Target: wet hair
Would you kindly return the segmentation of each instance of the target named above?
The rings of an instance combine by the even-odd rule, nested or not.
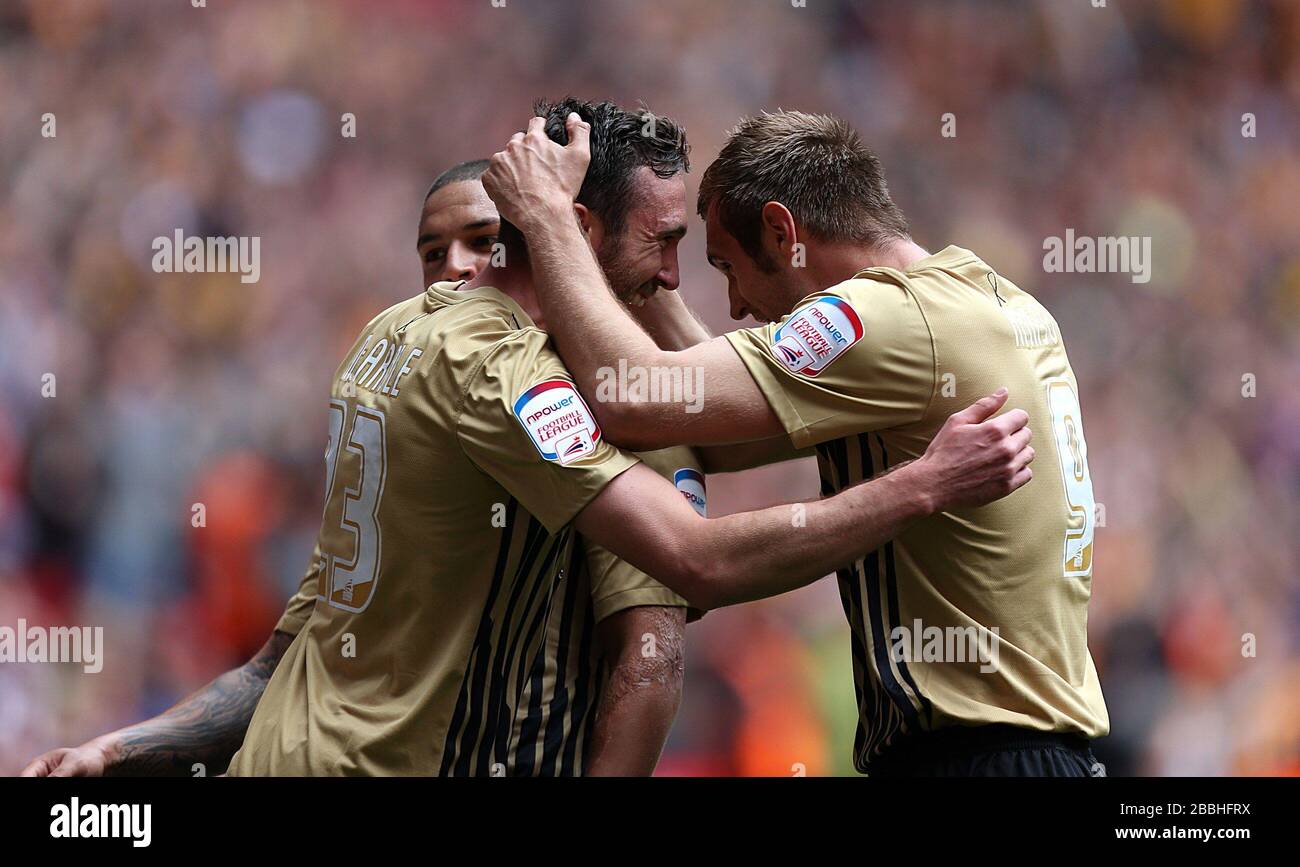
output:
[[[595,103],[568,97],[557,102],[538,101],[534,106],[534,116],[545,117],[547,136],[559,144],[567,144],[566,118],[573,111],[591,126],[590,139],[591,159],[584,182],[576,199],[601,219],[608,234],[614,236],[621,233],[631,206],[635,173],[642,167],[649,167],[659,178],[670,178],[689,169],[689,148],[683,128],[670,118],[656,115],[645,108],[629,111],[610,101]],[[522,236],[515,227],[502,219],[500,237],[510,250],[523,248]]]

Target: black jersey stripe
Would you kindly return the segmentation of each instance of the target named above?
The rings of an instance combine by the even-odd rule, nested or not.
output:
[[[902,625],[900,611],[899,594],[895,560],[894,540],[890,540],[884,547],[884,556],[887,578],[889,614],[891,629]],[[918,688],[905,661],[898,661],[898,667],[902,676],[921,705],[921,711],[929,721],[932,715],[932,708],[929,701]],[[882,466],[885,470],[889,468],[889,459],[887,449],[880,435],[876,434],[876,439],[880,449]]]
[[[544,632],[539,642],[538,633],[550,619],[557,581],[552,577],[556,559],[562,554],[570,551],[572,538],[566,530],[560,543],[552,548],[538,573],[535,590],[546,584],[545,604],[529,607],[535,612],[525,631],[522,623],[513,642],[523,641],[518,650],[511,649],[511,658],[516,658],[533,648],[531,665],[518,664],[516,672],[513,707],[519,708],[524,697],[526,684],[532,687],[528,691],[529,712],[521,726],[519,742],[515,747],[515,774],[530,775],[535,761],[533,755],[537,730],[540,726],[547,653],[547,644]],[[513,713],[501,720],[498,738],[503,753],[508,753],[511,748],[509,740],[513,734],[514,718]]]
[[[547,549],[548,534],[537,519],[530,515],[525,546],[516,567],[509,597],[499,626],[495,651],[487,682],[486,701],[482,708],[481,724],[478,728],[475,774],[485,775],[490,772],[497,722],[501,713],[510,713],[505,693],[508,675],[507,667],[513,658],[510,652],[507,631],[520,615],[516,614],[538,557]],[[463,758],[467,774],[474,742],[467,745]]]
[[[525,676],[532,667],[525,660],[531,639],[535,634],[535,624],[544,618],[549,607],[550,591],[554,582],[550,580],[552,564],[563,545],[557,543],[549,546],[539,565],[529,570],[532,576],[529,593],[520,615],[512,621],[516,626],[508,642],[508,649],[505,656],[505,665],[499,673],[500,683],[490,751],[481,744],[479,756],[480,768],[485,766],[485,756],[489,755],[492,760],[507,764],[514,730],[515,711],[519,706]],[[515,686],[508,700],[506,693],[511,670],[514,674]],[[548,590],[544,604],[537,604],[538,594],[545,584]]]
[[[874,555],[850,565],[851,608],[855,617],[850,621],[851,633],[859,634],[862,651],[863,668],[860,677],[863,687],[862,695],[870,704],[870,715],[859,714],[858,730],[855,734],[855,744],[870,750],[882,731],[887,728],[895,712],[888,689],[888,683],[882,680],[886,695],[882,697],[874,686],[868,655],[874,660],[877,668],[881,666],[880,655],[885,646],[877,614],[878,604],[874,594],[876,586],[864,571],[864,567]],[[830,453],[833,459],[835,490],[842,490],[854,483],[869,478],[873,473],[870,453],[862,450],[863,443],[860,437],[856,443],[859,451],[855,475],[849,459],[849,439],[844,438],[834,442]],[[870,634],[871,648],[867,647],[867,633]],[[870,731],[864,720],[871,720]],[[862,603],[865,594],[868,604]]]
[[[544,700],[545,679],[548,657],[543,648],[535,657],[529,677],[529,711],[521,726],[519,740],[515,747],[514,773],[518,776],[533,776],[537,763],[537,753],[539,736],[543,719],[542,709]]]
[[[458,757],[455,769],[456,775],[468,775],[473,772],[471,764],[475,757],[475,747],[484,737],[484,718],[490,718],[494,697],[493,688],[496,682],[496,671],[500,664],[501,646],[502,642],[500,631],[511,616],[514,601],[519,593],[520,564],[529,562],[539,543],[537,522],[530,514],[528,522],[522,525],[523,540],[511,579],[510,603],[500,621],[493,620],[489,611],[490,632],[489,643],[483,650],[477,663],[470,689],[469,715],[458,746]]]
[[[870,607],[871,623],[871,648],[880,677],[880,684],[907,720],[914,724],[917,719],[917,711],[893,674],[893,668],[889,667],[889,648],[885,640],[884,617],[881,611],[880,574],[880,551],[872,551],[866,558],[866,572],[867,602]]]
[[[833,467],[831,463],[830,446],[834,444],[822,443],[815,447],[818,457],[820,484],[820,492],[822,497],[828,497],[833,495],[837,489],[833,475]]]
[[[850,639],[855,695],[858,713],[854,745],[854,756],[860,755],[868,734],[861,720],[870,710],[870,705],[875,703],[875,692],[871,683],[865,646],[860,631],[856,628],[850,628]],[[841,600],[846,619],[851,625],[859,621],[861,614],[861,594],[858,574],[852,569],[843,569],[836,572],[841,596]]]
[[[850,626],[850,643],[858,718],[855,731],[854,757],[862,754],[868,733],[863,723],[864,718],[874,718],[878,716],[872,706],[878,702],[872,683],[862,629],[859,625],[862,617],[861,580],[855,565],[836,571],[843,612]],[[847,484],[847,458],[841,459],[839,453],[842,440],[817,445],[822,497],[831,496]]]
[[[910,723],[915,721],[916,711],[907,695],[895,677],[891,667],[886,637],[882,600],[881,585],[882,581],[880,551],[872,551],[862,562],[865,569],[858,569],[862,574],[867,593],[872,636],[872,651],[876,667],[883,689],[894,705]],[[862,478],[870,478],[874,473],[874,464],[868,444],[860,434],[858,443],[861,450]]]
[[[490,652],[493,623],[491,614],[502,585],[516,527],[517,501],[512,498],[506,504],[506,516],[490,589],[486,599],[477,629],[474,644],[469,657],[450,725],[444,741],[440,774],[445,775],[451,773],[459,755],[460,735],[466,722],[471,698],[471,684],[484,675],[487,657]]]
[[[585,735],[588,709],[595,710],[595,704],[590,701],[597,685],[592,683],[593,675],[599,673],[593,665],[595,619],[593,610],[592,616],[584,618],[578,648],[578,673],[572,704],[568,711],[565,729],[567,734],[560,771],[561,776],[572,776],[580,772],[577,749],[579,742]]]
[[[885,689],[880,689],[876,695],[875,706],[867,720],[871,720],[871,733],[867,740],[866,749],[854,759],[859,771],[866,771],[867,764],[874,755],[878,755],[904,725],[904,715]],[[876,461],[872,455],[870,437],[864,433],[857,436],[859,461],[863,462],[859,470],[859,478],[875,477],[877,464],[884,468],[884,460]],[[889,632],[880,635],[880,641],[889,647]]]
[[[580,582],[570,580],[564,590],[564,604],[557,640],[555,689],[550,699],[544,724],[543,755],[538,771],[541,776],[555,776],[558,754],[564,738],[564,718],[569,699],[567,680],[571,650],[570,640],[576,604],[589,604],[589,600],[579,600],[576,595]]]
[[[544,604],[535,606],[530,603],[530,609],[535,612],[522,635],[521,653],[537,646],[537,655],[545,656],[545,640],[537,644],[537,634],[551,618],[557,587],[563,580],[566,572],[571,572],[574,559],[572,555],[573,537],[566,528],[561,542],[550,551],[538,575],[539,580],[535,588],[540,589],[544,586],[546,591]],[[516,674],[515,697],[519,699],[525,688],[525,679],[531,675],[532,667],[521,666]],[[558,564],[563,558],[564,564]]]
[[[510,741],[514,734],[514,722],[524,691],[526,679],[533,666],[529,660],[538,655],[545,656],[545,641],[536,642],[538,630],[548,617],[555,591],[557,561],[568,549],[568,538],[566,530],[548,552],[535,576],[532,589],[525,610],[534,612],[530,620],[521,619],[508,656],[515,669],[515,683],[509,708],[500,721],[499,751],[504,762],[511,748]]]
[[[547,695],[545,691],[545,677],[548,663],[552,656],[549,650],[549,637],[553,607],[548,604],[544,625],[545,632],[530,674],[529,705],[528,713],[521,726],[520,738],[516,750],[515,766],[517,775],[530,776],[534,774],[538,765],[538,749],[543,726],[547,719],[544,708],[550,706],[554,693]],[[569,571],[569,583],[557,580],[561,621],[566,616],[574,594],[569,591],[569,586],[581,585],[586,564],[577,554],[572,553],[568,559]],[[563,668],[556,654],[554,689],[560,688],[562,684]],[[575,536],[572,550],[576,551],[580,546]],[[553,587],[551,597],[555,597],[557,588]]]
[[[883,700],[878,701],[872,715],[867,718],[871,728],[864,750],[855,756],[855,765],[859,771],[867,772],[872,758],[881,754],[893,743],[896,735],[908,725],[907,709],[914,707],[889,666],[892,653],[882,669],[889,677],[889,681],[881,677]],[[872,554],[877,574],[872,586],[884,595],[886,601],[884,606],[878,601],[873,604],[873,613],[881,612],[888,604],[888,587],[881,588],[888,570],[884,563],[883,547]],[[874,474],[877,462],[874,458],[869,437],[864,434],[858,436],[857,443],[860,453],[860,462],[863,479]],[[890,631],[879,637],[888,646],[895,618],[889,618],[886,612],[885,619]],[[883,453],[879,462],[882,468],[886,465]],[[873,633],[879,634],[879,624],[873,628]],[[890,682],[898,688],[894,690],[888,689]]]

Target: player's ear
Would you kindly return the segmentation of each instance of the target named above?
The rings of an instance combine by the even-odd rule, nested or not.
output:
[[[599,252],[604,235],[603,223],[600,218],[584,205],[580,203],[574,203],[574,210],[580,225],[594,251]]]
[[[761,218],[763,246],[774,261],[791,261],[793,247],[798,239],[794,218],[788,209],[779,202],[769,201],[762,207]]]

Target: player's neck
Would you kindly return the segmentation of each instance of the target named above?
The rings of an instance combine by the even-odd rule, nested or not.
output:
[[[904,238],[876,245],[867,245],[852,243],[838,243],[828,244],[816,252],[815,259],[811,254],[809,260],[818,262],[818,285],[830,286],[851,278],[855,274],[867,268],[886,267],[902,271],[931,254],[908,238]]]
[[[906,270],[919,260],[927,257],[931,254],[907,237],[868,247],[859,247],[859,261],[867,263],[858,266],[858,270],[874,267],[886,267],[901,271]]]
[[[517,303],[539,328],[546,330],[545,321],[534,289],[530,266],[525,262],[523,267],[487,267],[468,284],[468,288],[476,288],[480,286],[490,286],[504,293]]]

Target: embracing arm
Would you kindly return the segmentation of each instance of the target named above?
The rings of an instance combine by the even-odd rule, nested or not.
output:
[[[1011,493],[1033,477],[1028,464],[1034,459],[1026,413],[1017,409],[988,421],[1007,399],[1001,391],[950,417],[921,458],[820,501],[787,505],[711,519],[701,518],[668,483],[642,464],[635,465],[608,484],[579,514],[575,524],[581,533],[674,590],[696,607],[707,609],[764,598],[804,586],[882,546],[918,518],[955,508],[982,505]]]
[[[258,653],[245,664],[226,673],[156,717],[96,738],[79,747],[55,749],[33,760],[22,772],[21,776],[180,776],[191,775],[193,764],[202,764],[207,777],[223,773],[243,741],[254,711],[273,672],[295,636],[276,630]]]
[[[597,627],[598,639],[609,672],[598,708],[585,771],[588,776],[649,776],[656,766],[680,704],[684,670],[685,607],[641,606],[622,610],[603,619]]]
[[[685,350],[708,341],[713,338],[706,327],[698,320],[677,291],[660,290],[651,296],[639,307],[629,308],[632,315],[660,349],[671,351]],[[815,456],[815,449],[797,450],[784,432],[766,439],[722,445],[695,445],[693,449],[700,461],[704,471],[709,474],[735,472],[784,461]]]
[[[617,477],[581,512],[575,524],[580,531],[631,564],[655,577],[697,607],[705,610],[769,597],[802,587],[879,547],[915,519],[933,511],[919,475],[906,467],[825,500],[787,505],[715,518],[701,518],[671,485],[640,463]]]

